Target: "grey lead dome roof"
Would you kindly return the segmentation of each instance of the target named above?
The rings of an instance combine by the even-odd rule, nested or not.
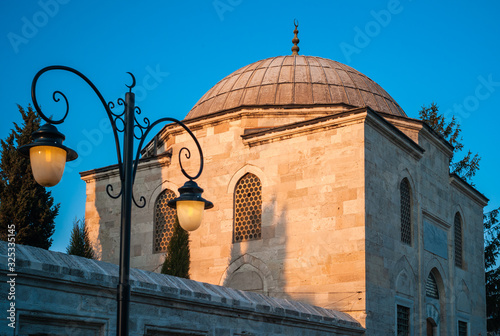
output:
[[[328,106],[342,104],[354,107],[361,107],[368,106],[375,111],[387,113],[399,116],[406,116],[405,112],[385,90],[372,80],[358,71],[344,64],[332,60],[312,56],[293,55],[274,57],[255,62],[240,69],[227,76],[210,89],[195,105],[187,115],[186,119],[198,118],[215,113],[243,107],[309,107],[317,105],[323,105]]]

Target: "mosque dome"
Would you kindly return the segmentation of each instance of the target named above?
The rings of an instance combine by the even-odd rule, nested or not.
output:
[[[200,118],[217,113],[244,108],[307,108],[325,106],[342,106],[346,108],[369,107],[376,111],[406,117],[405,113],[392,97],[374,81],[351,67],[332,60],[318,57],[299,55],[298,22],[294,20],[295,26],[292,51],[292,55],[275,57],[262,60],[243,67],[224,78],[209,90],[195,105],[187,115],[186,119]]]
[[[406,116],[405,112],[385,90],[370,78],[349,66],[332,60],[313,56],[291,55],[270,58],[255,62],[236,71],[221,80],[206,93],[195,105],[187,115],[186,119],[202,117],[216,113],[246,107],[282,108],[343,105],[354,108],[368,106],[375,111],[400,116]]]

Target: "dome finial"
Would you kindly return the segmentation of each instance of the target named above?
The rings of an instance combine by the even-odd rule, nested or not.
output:
[[[291,48],[292,52],[292,55],[298,55],[298,53],[300,49],[298,46],[299,41],[297,34],[298,36],[298,24],[299,24],[297,19],[294,19],[295,30],[294,31],[294,38],[292,39],[292,43],[295,45]]]

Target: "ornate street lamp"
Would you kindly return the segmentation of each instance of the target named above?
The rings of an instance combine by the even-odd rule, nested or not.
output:
[[[147,117],[143,119],[145,125],[141,125],[135,115],[141,113],[140,107],[135,106],[135,96],[132,90],[136,83],[135,78],[130,72],[133,81],[125,95],[125,101],[121,97],[117,101],[118,105],[124,106],[124,111],[120,113],[114,113],[115,104],[111,101],[107,102],[91,81],[84,75],[75,69],[64,66],[50,66],[42,69],[36,74],[32,82],[31,93],[34,106],[41,118],[48,123],[33,133],[34,142],[17,149],[24,155],[30,157],[33,174],[36,181],[43,186],[50,187],[56,185],[61,179],[64,169],[65,162],[77,159],[77,153],[62,144],[65,137],[54,125],[63,123],[69,112],[69,104],[65,95],[60,91],[54,91],[53,100],[58,103],[63,97],[66,105],[66,111],[62,119],[56,120],[47,117],[41,110],[36,98],[36,85],[40,76],[47,71],[56,70],[68,71],[80,77],[92,88],[99,98],[107,114],[113,130],[117,154],[121,187],[118,195],[113,195],[113,188],[111,184],[107,185],[106,191],[109,196],[114,199],[122,197],[121,210],[121,226],[120,265],[117,301],[117,336],[128,335],[128,330],[130,291],[129,277],[130,269],[130,246],[132,201],[138,208],[143,208],[147,204],[145,199],[142,195],[138,204],[133,195],[133,185],[138,167],[141,150],[145,140],[150,131],[159,123],[170,122],[176,123],[185,129],[194,141],[198,149],[200,157],[200,167],[198,173],[194,176],[189,175],[182,166],[181,153],[186,150],[185,158],[189,159],[191,154],[188,148],[183,147],[179,152],[179,160],[181,171],[189,180],[179,190],[180,196],[167,204],[171,207],[176,208],[180,226],[191,232],[200,226],[203,214],[203,210],[212,208],[214,204],[200,197],[203,191],[194,180],[201,175],[203,168],[203,154],[199,143],[194,135],[185,124],[173,118],[165,117],[151,123]],[[119,131],[123,133],[123,162],[121,146],[118,135]],[[140,141],[134,158],[134,138]],[[117,120],[119,120],[122,127],[117,127]],[[141,133],[138,137],[134,132]]]

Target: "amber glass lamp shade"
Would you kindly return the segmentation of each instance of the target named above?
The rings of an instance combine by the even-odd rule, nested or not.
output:
[[[201,224],[203,214],[205,209],[209,209],[213,207],[213,203],[202,198],[201,196],[203,189],[198,186],[196,182],[190,180],[183,185],[179,190],[180,196],[168,202],[168,206],[177,210],[177,217],[178,217],[180,226],[187,231],[195,231]]]
[[[38,146],[30,148],[30,158],[33,175],[37,183],[45,187],[51,187],[59,183],[63,174],[67,155],[65,150],[57,147],[49,146]]]
[[[203,201],[193,201],[186,200],[182,201],[177,201],[177,214],[179,221],[179,223],[184,230],[189,231],[193,231],[199,228],[201,224],[203,217],[205,205]]]
[[[33,175],[37,183],[45,187],[51,187],[55,185],[61,180],[66,161],[70,161],[77,158],[77,153],[73,150],[61,144],[66,137],[58,131],[56,127],[50,124],[46,124],[32,134],[34,141],[27,145],[23,146],[18,149],[21,154],[30,158]]]

